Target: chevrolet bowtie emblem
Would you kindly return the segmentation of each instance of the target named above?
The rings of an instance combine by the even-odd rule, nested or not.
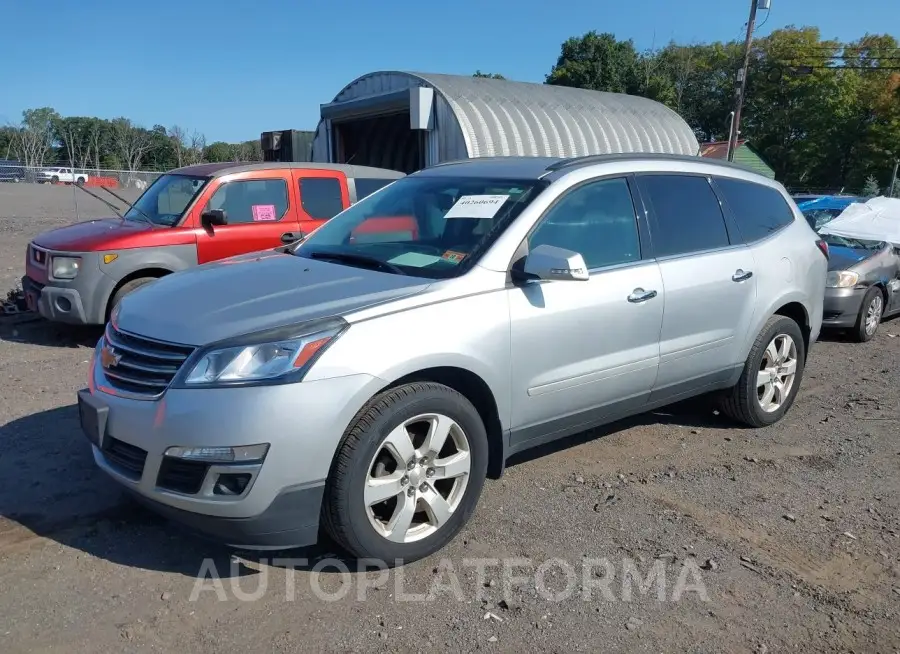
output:
[[[108,345],[104,345],[100,354],[101,364],[103,368],[110,368],[118,365],[121,359],[121,355]]]

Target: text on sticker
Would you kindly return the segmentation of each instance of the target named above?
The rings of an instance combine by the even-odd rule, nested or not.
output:
[[[446,219],[455,218],[468,218],[489,219],[494,217],[509,197],[509,195],[469,195],[460,197],[457,201],[444,216]]]
[[[275,205],[268,204],[270,205],[252,205],[251,209],[253,221],[273,221],[277,220]]]

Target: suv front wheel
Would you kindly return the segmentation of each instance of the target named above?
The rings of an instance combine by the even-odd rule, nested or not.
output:
[[[779,421],[791,406],[798,392],[803,374],[806,356],[804,339],[799,325],[793,319],[780,315],[774,315],[766,322],[751,349],[738,382],[726,395],[722,402],[722,410],[729,417],[753,427],[764,427]]]
[[[488,445],[485,427],[476,409],[463,395],[446,386],[429,382],[420,382],[397,387],[375,397],[358,415],[345,434],[328,478],[322,518],[325,529],[335,542],[356,557],[376,560],[389,566],[426,557],[449,543],[468,521],[477,503],[486,477],[488,458]]]

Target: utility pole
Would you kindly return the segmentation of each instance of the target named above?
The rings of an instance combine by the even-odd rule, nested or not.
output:
[[[751,4],[744,49],[743,65],[738,74],[735,109],[728,147],[727,160],[733,161],[735,151],[739,133],[742,109],[746,84],[753,33],[755,26],[758,3],[762,3],[766,8],[770,3],[766,0],[751,0]]]
[[[894,193],[895,185],[897,181],[898,170],[898,166],[900,166],[900,160],[895,160],[895,162],[892,174],[890,187],[889,188],[888,197],[894,197]]]

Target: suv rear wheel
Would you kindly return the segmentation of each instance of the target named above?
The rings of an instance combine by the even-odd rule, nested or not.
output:
[[[428,556],[449,543],[467,522],[476,506],[486,477],[488,458],[487,433],[478,412],[466,398],[453,389],[436,383],[422,382],[397,387],[375,397],[358,415],[345,434],[328,479],[322,517],[326,531],[336,543],[356,557],[375,559],[391,567],[398,561],[409,562]]]
[[[803,374],[806,356],[805,345],[800,327],[793,319],[776,314],[766,322],[749,353],[739,380],[722,401],[722,409],[729,417],[753,427],[763,427],[773,424],[781,419],[793,403],[799,389]]]

